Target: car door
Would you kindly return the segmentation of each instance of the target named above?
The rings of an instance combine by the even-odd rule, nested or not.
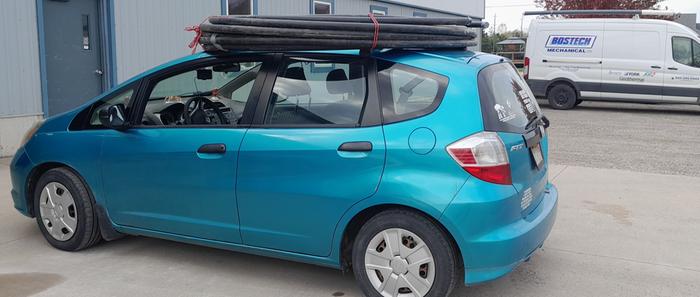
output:
[[[125,131],[112,131],[104,138],[101,160],[103,183],[109,214],[115,223],[123,226],[217,241],[240,243],[239,222],[235,196],[236,170],[239,147],[251,118],[248,113],[256,103],[262,84],[262,69],[266,63],[264,58],[252,56],[234,59],[212,58],[176,66],[147,78],[140,89],[131,117],[133,127]]]
[[[610,22],[605,24],[604,53],[601,92],[601,99],[610,98],[620,100],[659,102],[662,98],[663,86],[663,70],[666,48],[663,42],[667,27],[656,24],[647,24],[641,23],[632,25],[627,22],[622,23]]]
[[[666,58],[666,66],[667,66],[664,84],[663,100],[668,102],[683,103],[695,103],[700,104],[700,42],[688,36],[674,34],[670,34],[669,39],[667,43],[670,48],[669,52]]]
[[[265,90],[272,95],[260,101],[254,124],[245,135],[239,156],[237,193],[243,243],[247,245],[319,256],[329,255],[336,225],[344,213],[354,204],[373,195],[378,187],[384,165],[385,143],[379,116],[374,63],[368,59],[313,56],[288,56],[281,62],[278,77],[267,79]]]

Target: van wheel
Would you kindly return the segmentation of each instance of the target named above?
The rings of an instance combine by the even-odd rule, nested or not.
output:
[[[550,105],[553,109],[564,110],[571,109],[575,107],[578,99],[576,92],[572,87],[567,84],[557,84],[550,89],[548,93],[548,100]]]
[[[362,290],[366,296],[380,297],[385,296],[448,296],[460,279],[459,260],[452,245],[443,231],[426,218],[416,213],[405,210],[389,210],[376,215],[362,227],[354,243],[352,255],[353,272]]]
[[[48,171],[41,176],[36,185],[34,197],[34,205],[36,220],[45,239],[55,248],[67,251],[75,251],[87,248],[99,242],[101,239],[96,212],[92,198],[86,186],[76,174],[65,168],[56,168]]]
[[[576,101],[575,106],[579,106],[583,101],[584,100],[579,99],[577,100]]]

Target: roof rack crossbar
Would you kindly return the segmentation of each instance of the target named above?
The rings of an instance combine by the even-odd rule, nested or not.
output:
[[[559,15],[619,15],[642,16],[659,16],[676,17],[678,13],[670,11],[648,10],[552,10],[548,11],[528,11],[522,14],[526,16]]]

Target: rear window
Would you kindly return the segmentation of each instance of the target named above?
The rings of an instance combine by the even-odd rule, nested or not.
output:
[[[383,120],[385,124],[407,120],[423,116],[433,112],[439,105],[444,95],[448,80],[446,77],[430,72],[403,65],[383,62],[379,66],[379,72],[380,92],[382,103]]]
[[[518,73],[514,66],[508,63],[501,63],[486,68],[481,71],[478,79],[479,91],[481,99],[482,113],[484,117],[484,123],[486,131],[492,131],[518,133],[523,133],[529,121],[538,117],[541,113],[540,109],[533,94],[522,77]]]

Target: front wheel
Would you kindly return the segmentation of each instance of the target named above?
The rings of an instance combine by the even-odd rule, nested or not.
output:
[[[405,210],[391,210],[380,213],[368,221],[361,229],[354,243],[352,257],[354,274],[366,296],[380,297],[395,296],[448,296],[452,290],[461,279],[461,272],[458,257],[447,235],[431,221],[419,214]]]
[[[35,189],[34,206],[37,223],[45,239],[55,248],[68,251],[75,251],[87,248],[97,243],[101,238],[93,200],[86,186],[76,174],[65,168],[56,168],[48,171],[39,178]]]

